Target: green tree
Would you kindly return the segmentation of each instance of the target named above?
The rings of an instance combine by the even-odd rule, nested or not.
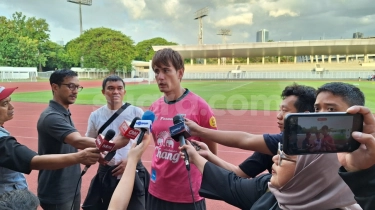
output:
[[[60,69],[67,68],[71,68],[73,63],[72,59],[71,58],[65,50],[64,47],[56,43],[51,41],[47,41],[44,46],[45,50],[46,50],[47,54],[46,53],[47,61],[45,67],[46,69],[50,70],[54,70],[55,68]]]
[[[83,66],[89,68],[107,69],[113,73],[117,70],[124,70],[131,71],[131,62],[135,56],[134,42],[130,38],[119,31],[117,31],[107,28],[102,27],[87,30],[79,37],[69,42],[66,46],[67,54],[72,58],[72,62],[77,65],[81,62],[81,58],[83,58]]]
[[[136,51],[136,55],[135,60],[146,61],[147,61],[151,60],[155,53],[153,49],[152,50],[152,46],[156,46],[173,45],[177,45],[177,43],[171,42],[169,42],[163,38],[157,37],[156,38],[148,39],[149,40],[144,40],[138,43],[137,44],[135,47]]]
[[[4,17],[0,17],[0,64],[8,66],[17,66],[21,67],[28,66],[40,66],[45,65],[46,60],[46,53],[43,47],[44,43],[49,39],[49,33],[48,25],[44,19],[37,19],[34,17],[28,18],[20,12],[13,13],[11,20]]]

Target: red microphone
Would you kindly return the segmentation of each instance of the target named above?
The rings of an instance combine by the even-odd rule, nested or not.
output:
[[[125,120],[120,126],[119,129],[122,135],[130,139],[135,139],[138,135],[140,132],[140,130],[136,129],[134,129],[134,126],[137,120],[141,120],[140,119],[139,117],[135,117],[132,121],[130,125],[129,126]]]
[[[98,136],[95,142],[97,147],[100,151],[110,151],[114,148],[115,144],[108,141],[112,140],[115,135],[115,131],[113,129],[109,129],[106,134],[104,138],[104,140],[101,135],[98,135]],[[86,165],[81,174],[82,177],[85,173],[86,173],[88,169],[91,165]]]
[[[115,131],[113,129],[109,129],[106,134],[104,138],[103,139],[102,135],[98,135],[95,142],[96,143],[96,147],[102,152],[105,151],[112,151],[115,145],[116,144],[109,142],[115,135]]]

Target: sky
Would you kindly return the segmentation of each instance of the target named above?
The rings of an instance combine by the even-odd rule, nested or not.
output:
[[[203,44],[218,44],[223,43],[222,35],[216,35],[223,29],[230,29],[232,34],[226,38],[226,43],[247,43],[256,41],[256,32],[262,29],[267,29],[271,40],[279,41],[334,39],[350,39],[356,31],[362,32],[365,37],[375,36],[375,5],[373,0],[228,0],[92,0],[92,6],[82,6],[83,30],[92,28],[105,27],[120,31],[133,39],[135,43],[148,39],[159,37],[180,44],[198,44],[199,21],[194,19],[197,11],[203,8],[208,8],[208,15],[202,19],[203,25]],[[14,12],[21,12],[28,17],[44,18],[50,27],[50,39],[55,42],[63,40],[64,44],[80,35],[79,19],[79,6],[66,0],[0,0],[0,15],[10,18]]]

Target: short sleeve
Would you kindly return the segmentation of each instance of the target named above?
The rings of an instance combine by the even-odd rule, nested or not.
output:
[[[96,138],[98,134],[97,131],[99,128],[97,129],[95,126],[95,122],[94,124],[95,118],[94,120],[95,115],[94,117],[94,112],[92,112],[89,117],[88,121],[87,130],[85,136],[89,137]]]
[[[263,134],[263,137],[267,146],[271,152],[272,154],[276,155],[277,153],[278,147],[278,143],[281,142],[282,142],[282,134]]]
[[[269,174],[260,176],[253,179],[249,179],[243,178],[237,176],[232,172],[228,171],[213,164],[214,163],[207,162],[204,167],[201,186],[199,193],[202,197],[219,200],[222,200],[228,203],[241,209],[250,209],[255,202],[265,193],[268,187],[267,183],[270,179],[271,175]]]
[[[266,170],[271,174],[273,162],[272,159],[273,156],[257,152],[255,152],[243,162],[239,165],[239,168],[246,174],[250,177],[253,178],[255,177]]]
[[[43,123],[43,129],[48,135],[53,136],[59,141],[63,143],[65,143],[64,141],[67,135],[74,132],[78,132],[74,126],[72,126],[68,120],[61,115],[56,113],[51,113],[44,118]]]
[[[0,140],[0,166],[3,167],[16,171],[23,173],[28,174],[31,172],[31,166],[30,166],[32,158],[38,154],[25,146],[17,142],[17,141],[14,137],[10,136],[5,136],[7,137],[1,137]]]
[[[142,117],[144,113],[144,112],[141,108],[137,107],[136,106],[135,112],[136,113],[134,113],[136,117],[142,118]]]
[[[216,119],[212,110],[206,102],[201,99],[202,100],[200,104],[200,109],[201,115],[200,113],[199,125],[206,128],[217,130],[217,124]]]

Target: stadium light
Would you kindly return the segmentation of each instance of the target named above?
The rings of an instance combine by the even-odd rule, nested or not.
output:
[[[198,42],[199,44],[203,44],[203,25],[202,18],[208,15],[209,9],[206,7],[201,9],[197,11],[196,11],[194,20],[198,19],[199,21],[199,27]]]
[[[231,30],[229,29],[221,29],[217,34],[217,35],[221,35],[222,36],[222,40],[223,44],[226,44],[226,36],[231,36],[232,34]]]
[[[83,32],[82,25],[82,16],[81,5],[91,6],[92,4],[92,0],[67,0],[67,2],[79,4],[79,9],[80,25],[80,34],[84,33]]]

